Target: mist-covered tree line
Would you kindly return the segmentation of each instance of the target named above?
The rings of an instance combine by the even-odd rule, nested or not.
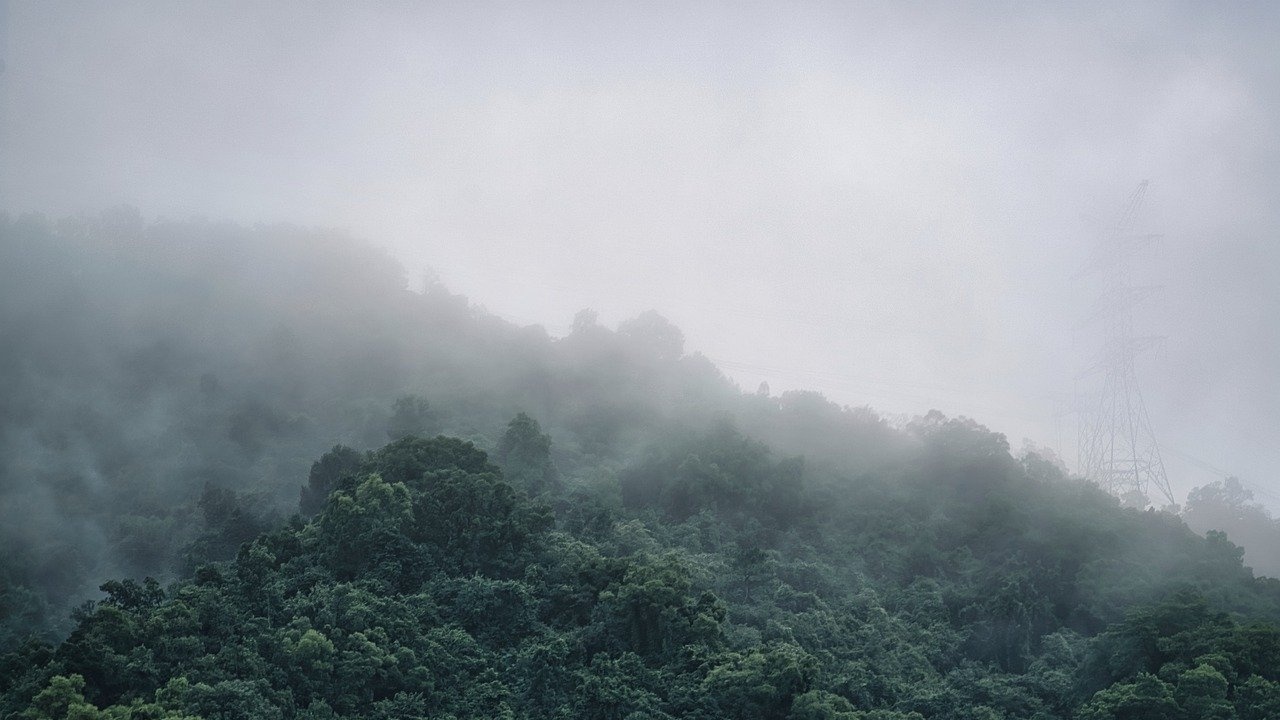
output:
[[[868,410],[840,408],[811,393],[743,394],[701,357],[684,354],[680,331],[652,312],[608,330],[584,312],[564,339],[502,322],[435,285],[412,293],[395,262],[346,238],[306,229],[193,222],[148,224],[127,211],[53,224],[38,218],[0,219],[0,542],[0,717],[372,717],[1265,718],[1280,715],[1280,582],[1254,576],[1226,534],[1197,535],[1177,515],[1130,509],[1036,454],[1013,455],[1005,438],[970,420],[932,413],[895,429]],[[1223,507],[1263,512],[1229,481],[1192,494],[1188,521]]]
[[[600,485],[570,489],[545,481],[551,441],[527,415],[510,421],[500,444],[521,458],[522,488],[469,441],[405,437],[371,453],[336,447],[316,462],[307,490],[329,489],[315,515],[299,514],[239,547],[232,561],[205,563],[176,584],[126,579],[104,583],[105,598],[77,609],[75,630],[57,646],[31,639],[0,658],[0,715],[27,718],[834,718],[848,720],[1118,718],[1274,718],[1280,704],[1280,582],[1256,579],[1240,562],[1240,550],[1219,534],[1201,539],[1170,514],[1125,509],[1095,488],[1043,473],[1043,465],[1010,459],[1002,438],[970,422],[931,417],[912,428],[923,444],[917,465],[897,476],[815,487],[804,482],[795,465],[724,425],[673,444],[624,476],[622,501]]]
[[[424,292],[410,292],[402,268],[376,250],[332,233],[283,226],[247,228],[211,222],[144,223],[135,211],[119,210],[96,217],[51,222],[37,217],[0,219],[0,540],[3,544],[0,644],[8,644],[20,629],[56,626],[105,579],[117,576],[168,578],[206,559],[230,557],[238,545],[298,510],[298,490],[315,458],[336,444],[367,450],[408,434],[460,436],[504,457],[499,439],[509,419],[524,411],[556,436],[555,461],[563,479],[612,478],[646,445],[727,416],[763,433],[776,432],[795,453],[843,435],[875,446],[859,462],[874,463],[896,440],[874,414],[839,410],[815,395],[765,400],[741,395],[705,358],[685,355],[680,330],[651,312],[608,330],[583,311],[568,338],[552,339],[542,329],[513,327],[432,283]],[[824,438],[804,426],[837,423],[845,430]]]

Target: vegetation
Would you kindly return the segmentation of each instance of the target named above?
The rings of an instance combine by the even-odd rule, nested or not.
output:
[[[971,420],[933,413],[896,428],[866,409],[839,408],[814,393],[742,394],[701,357],[685,355],[679,330],[651,312],[610,331],[584,312],[564,339],[502,323],[436,286],[410,292],[393,263],[349,241],[291,228],[241,228],[200,223],[148,225],[124,213],[54,226],[33,217],[0,222],[0,350],[0,520],[0,718],[835,718],[847,720],[967,719],[1276,718],[1280,710],[1280,581],[1255,576],[1224,532],[1194,533],[1179,515],[1128,508],[1036,453],[1012,454],[1004,437]],[[1192,495],[1187,520],[1260,511],[1229,481]]]

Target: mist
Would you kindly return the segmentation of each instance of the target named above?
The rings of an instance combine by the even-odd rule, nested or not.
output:
[[[1278,11],[1265,3],[1218,9],[1183,3],[1017,8],[981,3],[945,8],[871,4],[620,6],[219,5],[192,9],[140,3],[88,5],[10,2],[6,10],[0,208],[68,215],[128,204],[147,216],[335,226],[387,249],[417,277],[427,272],[504,318],[564,335],[576,310],[593,307],[608,324],[657,308],[743,387],[814,388],[841,402],[909,416],[934,408],[978,417],[1016,439],[1026,437],[1076,461],[1074,399],[1098,339],[1083,321],[1099,291],[1077,275],[1139,181],[1152,180],[1134,230],[1163,238],[1137,265],[1138,282],[1163,288],[1140,308],[1143,331],[1166,339],[1138,362],[1140,379],[1176,493],[1233,473],[1275,507],[1280,405],[1280,254],[1275,239],[1280,63],[1271,45]]]
[[[333,488],[327,469],[401,437],[445,435],[462,438],[500,458],[514,482],[532,472],[503,432],[512,417],[524,418],[530,435],[549,432],[545,446],[535,444],[539,479],[551,471],[572,489],[610,484],[656,444],[732,426],[769,440],[779,451],[809,455],[811,466],[858,473],[903,455],[911,441],[869,409],[845,410],[814,393],[744,394],[702,354],[685,352],[683,332],[652,310],[608,328],[585,309],[564,338],[504,321],[435,282],[411,290],[403,267],[384,252],[343,234],[285,225],[247,227],[206,221],[149,222],[128,208],[54,222],[34,214],[0,221],[0,384],[0,543],[13,551],[0,562],[0,646],[33,629],[63,630],[68,611],[113,576],[173,579],[206,563],[234,557],[239,546],[294,514],[314,515]]]
[[[1280,700],[1280,205],[1280,5],[1187,2],[1021,6],[1004,3],[177,3],[0,1],[0,717],[460,717],[1114,718],[1141,706],[1151,717],[1275,717]],[[1084,434],[1106,365],[1139,345],[1131,370],[1145,404],[1125,412],[1149,424],[1171,488],[1129,494],[1086,472]],[[1122,263],[1114,245],[1143,237]]]

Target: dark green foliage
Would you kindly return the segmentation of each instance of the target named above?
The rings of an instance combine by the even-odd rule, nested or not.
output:
[[[397,268],[376,253],[312,232],[193,223],[149,226],[127,213],[55,228],[32,218],[0,224],[0,535],[0,718],[833,718],[848,720],[1143,718],[1280,718],[1280,582],[1255,576],[1243,563],[1239,520],[1266,530],[1246,492],[1230,481],[1200,490],[1187,509],[1204,538],[1171,513],[1130,509],[1035,454],[1012,457],[1006,439],[972,420],[931,413],[898,430],[866,408],[841,408],[810,392],[741,394],[703,357],[685,355],[679,330],[652,312],[609,330],[583,312],[565,339],[500,322],[433,284],[420,294],[406,290]]]
[[[274,523],[274,519],[253,508],[262,506],[251,496],[241,495],[224,488],[207,484],[197,503],[203,522],[203,530],[185,550],[185,567],[188,571],[208,561],[228,558],[234,555],[241,545],[252,540]]]
[[[42,596],[32,588],[34,578],[27,577],[30,571],[23,573],[18,563],[22,560],[18,557],[0,558],[0,626],[0,648],[14,647],[27,637],[50,624],[46,602]],[[10,546],[10,552],[21,552],[20,546]]]
[[[767,447],[742,435],[728,424],[722,424],[704,436],[692,439],[651,457],[624,473],[620,480],[623,501],[632,508],[655,507],[667,517],[678,522],[704,510],[713,510],[723,514],[741,516],[745,514],[780,525],[787,525],[798,519],[803,512],[803,465],[799,458],[773,462]]]
[[[348,447],[337,445],[312,464],[307,485],[301,488],[299,510],[302,515],[309,517],[320,511],[332,491],[344,480],[353,476],[365,460],[365,455]]]
[[[1131,682],[1118,683],[1097,693],[1079,712],[1080,720],[1167,720],[1181,716],[1181,711],[1169,686],[1154,675],[1141,673]],[[1202,716],[1195,715],[1191,716],[1199,720]]]
[[[435,472],[457,470],[468,473],[481,474],[497,474],[498,468],[489,462],[486,454],[470,443],[459,439],[442,437],[429,441],[417,438],[403,438],[384,447],[371,456],[366,469],[381,475],[390,482],[411,483],[418,482]]]
[[[725,427],[642,461],[626,483],[664,467],[677,478],[696,459],[743,483],[702,486],[700,507],[669,506],[661,490],[632,514],[584,491],[567,502],[565,531],[553,531],[550,510],[507,483],[482,452],[463,440],[407,437],[367,455],[337,447],[314,466],[335,485],[315,519],[291,522],[240,544],[234,561],[203,566],[188,580],[163,590],[155,580],[107,582],[103,599],[78,612],[76,628],[56,650],[32,641],[1,657],[0,714],[34,718],[490,718],[833,718],[847,720],[1145,718],[1262,720],[1280,707],[1280,627],[1262,621],[1242,622],[1190,587],[1148,606],[1114,606],[1084,567],[1119,560],[1141,550],[1080,544],[1070,521],[1046,504],[1036,513],[988,510],[1007,541],[997,548],[985,530],[953,528],[956,516],[977,517],[969,491],[921,492],[918,482],[840,484],[808,489],[758,445]],[[977,426],[929,421],[924,459],[957,485],[996,483],[1019,503],[1083,490],[1059,479],[1048,485],[998,456],[999,441]],[[1234,604],[1276,609],[1276,594],[1238,574],[1240,553],[1219,540],[1174,533],[1187,559],[1186,579],[1213,569]],[[1165,528],[1140,513],[1097,501],[1089,517],[1135,538]],[[212,488],[202,504],[216,525],[234,524],[242,499]],[[1063,627],[1108,607],[1123,611],[1114,622],[1095,618],[1107,630],[1091,638]],[[912,542],[912,535],[963,539],[958,547]],[[817,492],[843,499],[838,507],[805,499]],[[782,516],[770,499],[795,497]],[[886,512],[900,527],[871,522]],[[904,581],[903,567],[927,569]],[[1062,576],[1069,557],[1080,571]],[[975,464],[1000,473],[974,475]]]
[[[543,433],[537,421],[522,412],[510,421],[497,447],[494,458],[502,468],[505,476],[513,485],[523,488],[532,495],[553,494],[560,489],[559,475],[551,459],[551,437]]]

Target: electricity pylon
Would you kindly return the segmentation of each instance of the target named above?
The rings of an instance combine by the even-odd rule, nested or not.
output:
[[[1135,285],[1130,281],[1135,254],[1159,236],[1131,234],[1134,221],[1146,193],[1148,182],[1144,180],[1132,194],[1112,231],[1105,237],[1088,265],[1079,275],[1096,274],[1101,276],[1103,291],[1086,321],[1103,325],[1103,344],[1097,361],[1080,376],[1101,375],[1100,393],[1082,403],[1078,440],[1079,466],[1084,476],[1127,502],[1145,506],[1150,500],[1150,492],[1159,492],[1171,505],[1175,503],[1135,371],[1135,357],[1160,341],[1160,337],[1135,334],[1133,308],[1158,288]]]

